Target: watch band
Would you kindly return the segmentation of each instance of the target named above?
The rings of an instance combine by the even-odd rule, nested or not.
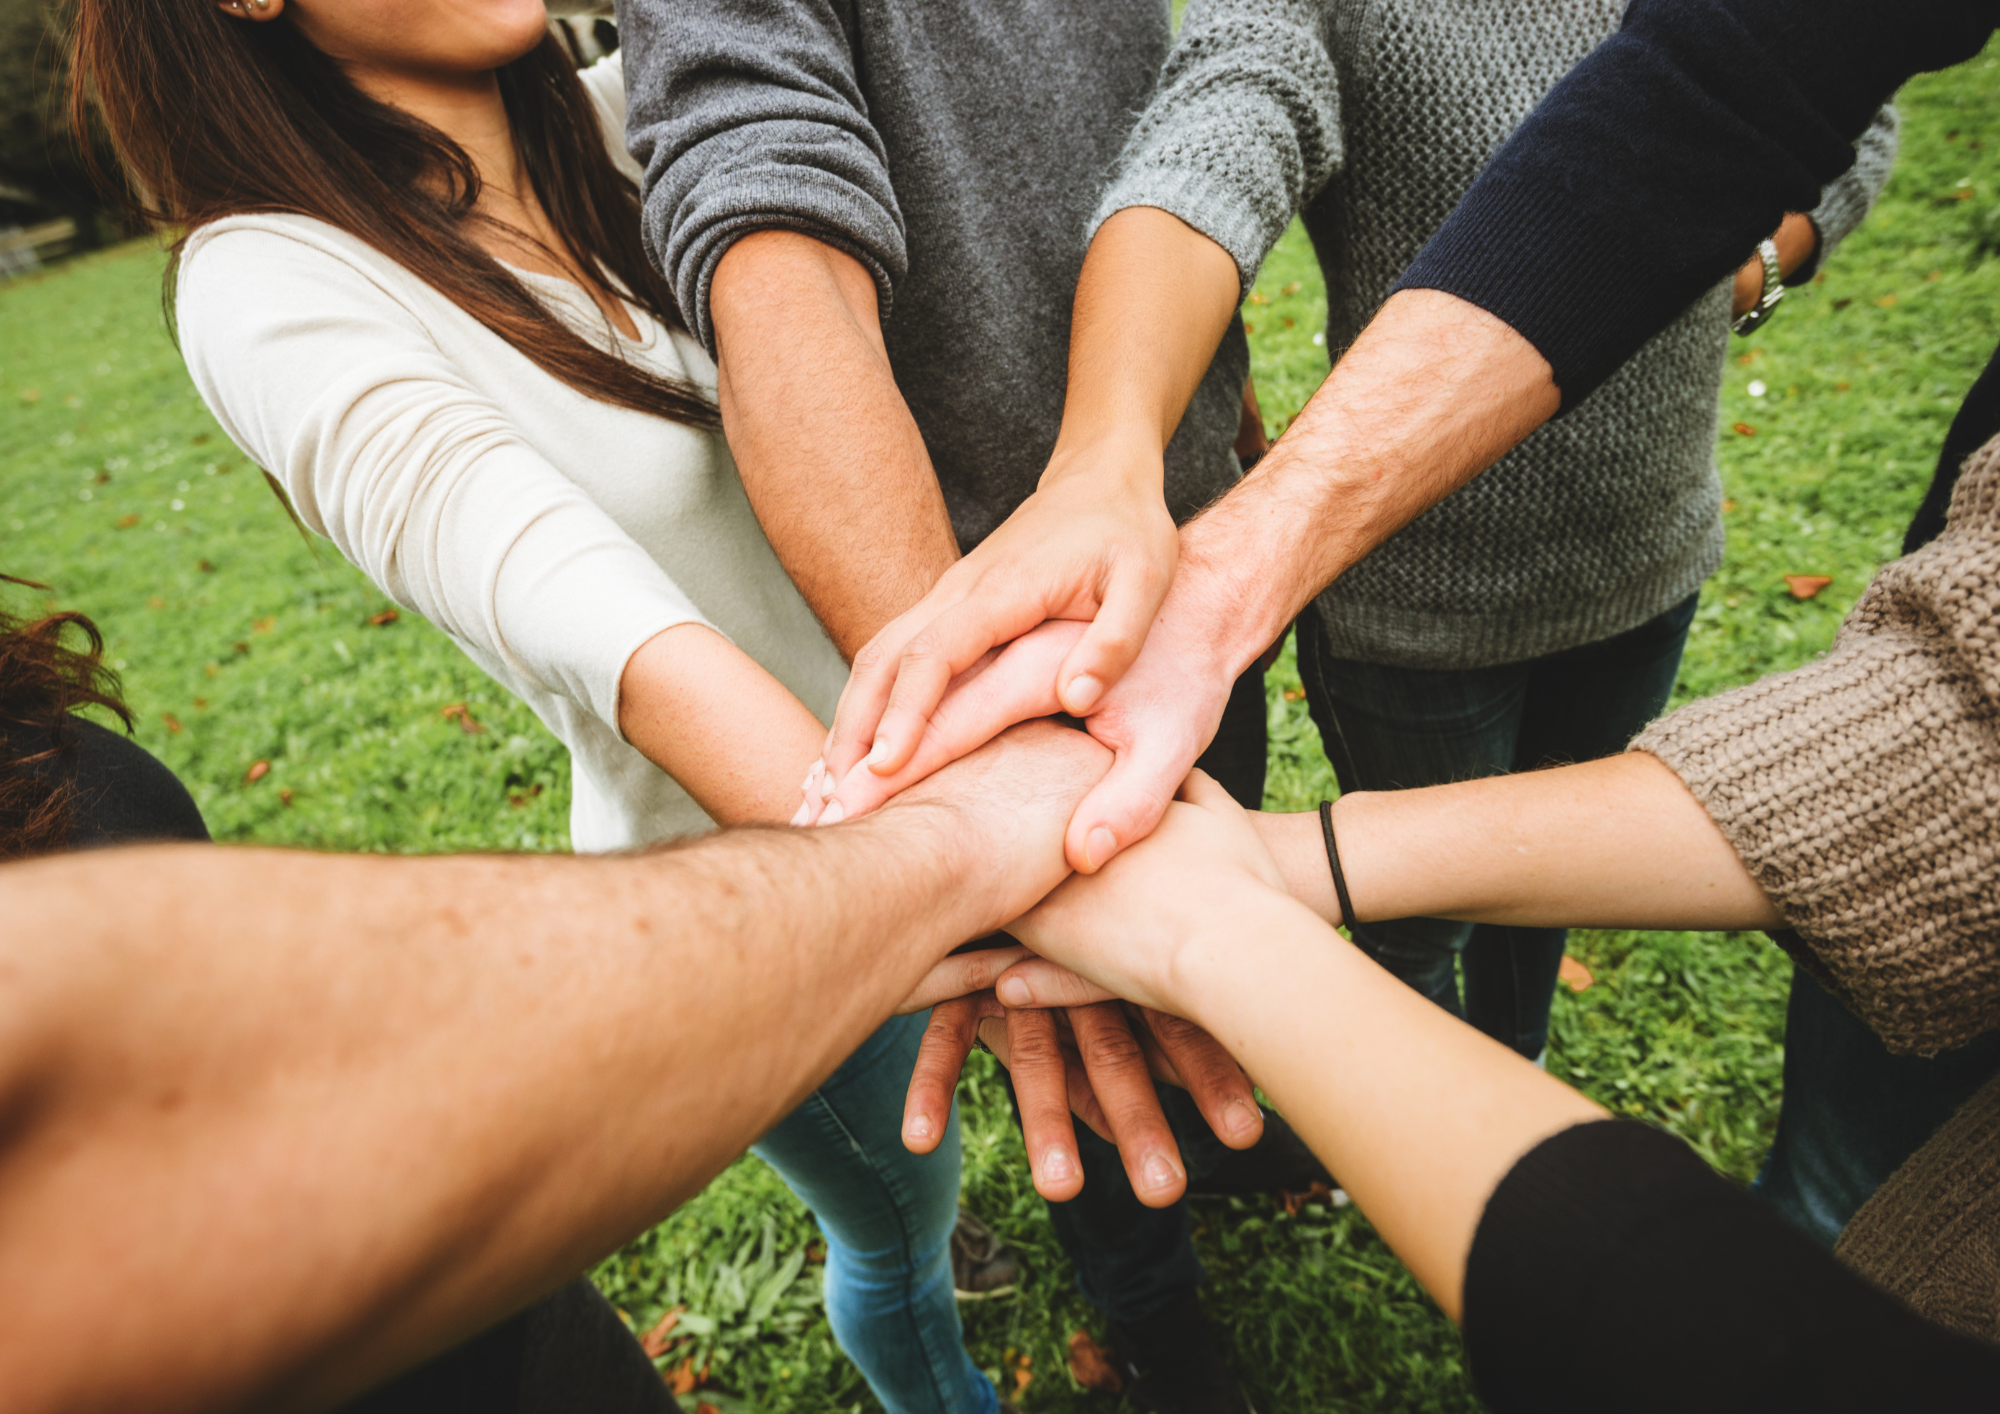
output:
[[[1778,250],[1773,239],[1767,238],[1759,242],[1757,249],[1763,268],[1763,284],[1759,299],[1754,306],[1732,322],[1732,330],[1739,335],[1747,335],[1766,323],[1787,292],[1782,277]]]

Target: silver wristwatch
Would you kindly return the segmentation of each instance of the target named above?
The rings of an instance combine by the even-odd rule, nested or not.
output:
[[[1782,279],[1778,250],[1773,239],[1767,238],[1759,242],[1757,249],[1763,268],[1763,281],[1761,293],[1756,303],[1731,325],[1737,335],[1748,335],[1767,322],[1772,313],[1785,296],[1786,288]]]

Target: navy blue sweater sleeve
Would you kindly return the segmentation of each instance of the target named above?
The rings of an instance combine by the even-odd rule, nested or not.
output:
[[[1739,266],[1788,211],[1811,211],[1823,186],[1852,165],[1853,145],[1881,105],[1908,77],[1975,56],[2000,20],[2000,0],[1632,0],[1621,28],[1554,88],[1492,161],[1398,285],[1457,294],[1508,322],[1549,360],[1566,409],[1582,399],[1696,298]]]
[[[1482,1216],[1468,1260],[1462,1317],[1472,1373],[1481,1396],[1496,1414],[1687,1414],[1769,1414],[1780,1410],[1835,1414],[1911,1410],[1940,1414],[2000,1408],[2000,1350],[1931,1323],[1848,1268],[1746,1193],[1721,1179],[1678,1139],[1632,1121],[1606,1121],[1575,1126],[1539,1144],[1501,1181]]]

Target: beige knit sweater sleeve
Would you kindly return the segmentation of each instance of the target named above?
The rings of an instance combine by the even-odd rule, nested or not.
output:
[[[1937,1052],[2000,1024],[2000,437],[1971,457],[1954,497],[1947,530],[1936,542],[1885,568],[1867,590],[1824,657],[1804,667],[1686,707],[1647,728],[1632,745],[1672,767],[1706,808],[1797,936],[1792,952],[1898,1052]]]

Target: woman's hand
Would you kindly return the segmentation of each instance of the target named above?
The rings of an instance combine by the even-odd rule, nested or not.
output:
[[[1035,694],[1061,701],[1055,709],[1087,714],[1136,657],[1174,574],[1179,537],[1162,495],[1162,442],[1143,435],[1077,449],[1059,446],[1036,492],[969,554],[952,566],[921,601],[882,629],[856,657],[828,745],[827,765],[839,777],[864,764],[884,773],[899,773],[932,735],[933,715],[953,680],[985,656],[1048,621],[1073,621],[1078,631],[1032,684]]]
[[[1040,958],[1065,968],[1110,993],[1172,1014],[1190,1015],[1187,999],[1178,995],[1175,963],[1187,946],[1214,948],[1232,936],[1259,904],[1285,894],[1284,879],[1243,808],[1204,772],[1192,771],[1154,833],[1091,876],[1075,875],[1007,929]],[[1048,998],[1061,983],[1044,968],[1024,960],[994,982],[1002,1000]]]
[[[880,775],[871,759],[862,759],[837,780],[822,760],[805,782],[805,801],[792,824],[831,824],[865,815],[905,789],[973,751],[1015,723],[1053,715],[1063,710],[1055,694],[1056,669],[1091,626],[1078,621],[1050,621],[999,649],[987,653],[957,677],[924,726],[916,748],[898,770]]]

